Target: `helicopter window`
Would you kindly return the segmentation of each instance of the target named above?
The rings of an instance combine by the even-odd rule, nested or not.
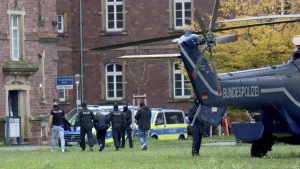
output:
[[[296,60],[300,58],[300,53],[295,53],[291,56],[291,60]]]

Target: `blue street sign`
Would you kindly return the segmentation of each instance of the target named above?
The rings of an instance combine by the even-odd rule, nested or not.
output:
[[[73,89],[73,77],[71,76],[67,76],[63,77],[57,77],[56,82],[56,88],[59,89]]]

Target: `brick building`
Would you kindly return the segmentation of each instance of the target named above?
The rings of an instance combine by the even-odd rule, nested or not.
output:
[[[58,43],[56,24],[56,0],[49,0],[45,1],[41,0],[2,0],[0,3],[0,16],[1,20],[0,25],[0,59],[2,70],[0,74],[1,79],[0,86],[1,95],[2,100],[0,104],[0,135],[2,139],[5,133],[4,126],[7,117],[14,116],[20,116],[21,122],[20,130],[21,132],[22,143],[27,143],[35,145],[47,143],[47,130],[49,113],[52,108],[53,100],[58,98],[55,80],[57,76],[57,41]],[[9,143],[13,143],[16,139],[14,139]]]
[[[185,17],[194,18],[193,10],[196,8],[201,11],[201,15],[206,17],[211,14],[214,1],[192,0],[124,0],[82,0],[82,29],[83,55],[80,55],[80,9],[77,1],[61,0],[57,2],[58,26],[58,36],[60,39],[57,50],[59,58],[58,67],[58,76],[73,76],[81,73],[83,67],[84,82],[82,87],[80,83],[79,95],[90,104],[110,104],[115,102],[122,103],[126,102],[133,103],[133,95],[142,94],[146,94],[147,100],[147,104],[151,107],[167,107],[181,109],[187,112],[192,103],[194,96],[183,84],[187,82],[172,60],[146,61],[141,61],[137,62],[118,60],[115,58],[123,55],[170,54],[178,53],[177,45],[171,43],[172,39],[163,41],[136,46],[131,46],[113,50],[101,51],[89,51],[90,48],[139,40],[175,35],[179,37],[183,34],[182,25],[188,21]],[[72,90],[60,90],[60,104],[68,111],[76,107],[76,87]],[[209,18],[205,18],[207,22]]]

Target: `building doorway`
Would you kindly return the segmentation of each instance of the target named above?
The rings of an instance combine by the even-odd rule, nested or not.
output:
[[[19,104],[18,97],[18,91],[14,90],[10,90],[12,91],[9,91],[8,102],[9,106],[8,104],[9,108],[9,116],[19,116],[19,115],[18,111],[19,113],[18,106],[19,108],[18,102]]]

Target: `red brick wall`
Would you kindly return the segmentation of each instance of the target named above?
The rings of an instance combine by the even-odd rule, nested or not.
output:
[[[101,5],[99,0],[89,0],[87,1],[82,1],[83,13],[83,30],[84,64],[84,97],[88,104],[98,104],[106,102],[101,99],[101,70],[99,64],[108,58],[113,58],[127,54],[148,54],[171,53],[178,53],[177,48],[169,49],[153,49],[136,51],[134,50],[115,50],[91,52],[87,51],[89,48],[111,44],[151,38],[177,34],[181,34],[181,31],[169,32],[169,15],[168,11],[169,5],[169,1],[153,0],[141,0],[137,2],[136,0],[126,0],[126,11],[128,11],[126,18],[127,35],[100,35],[101,29],[101,16],[99,13],[101,10]],[[57,1],[57,11],[62,12],[66,12],[68,16],[68,37],[62,37],[58,47],[70,47],[74,52],[60,50],[58,53],[60,59],[58,65],[59,69],[58,76],[73,75],[80,72],[79,33],[79,6],[77,2],[62,0],[64,1]],[[147,103],[152,107],[168,107],[182,109],[187,112],[189,108],[193,103],[191,100],[180,101],[176,102],[168,102],[169,98],[169,90],[169,82],[167,61],[149,61],[152,65],[150,79],[146,86],[142,86],[142,94],[147,94]],[[210,15],[213,8],[213,1],[203,1],[195,0],[195,7],[199,9],[207,22],[208,20],[206,15]],[[133,94],[137,94],[137,90],[135,84],[126,78],[126,98],[123,102],[127,101],[131,103]],[[71,101],[69,105],[62,105],[68,112],[75,107],[76,88],[70,92],[70,99]],[[155,43],[155,45],[166,44],[171,44],[171,40]],[[154,44],[146,44],[150,46]]]

